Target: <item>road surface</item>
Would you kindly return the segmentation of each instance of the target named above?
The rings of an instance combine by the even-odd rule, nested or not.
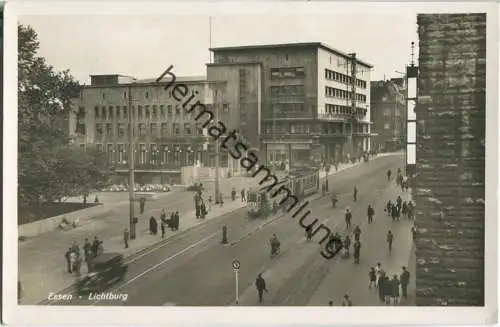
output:
[[[72,300],[53,301],[57,305],[108,305],[149,306],[175,305],[180,306],[210,306],[233,305],[235,301],[235,275],[231,267],[233,260],[237,259],[241,264],[239,275],[240,305],[256,305],[254,283],[257,274],[261,272],[268,282],[269,294],[264,305],[308,305],[312,301],[322,301],[319,289],[323,284],[328,288],[332,278],[337,279],[335,272],[339,268],[338,280],[347,279],[354,294],[361,287],[366,288],[367,274],[365,258],[384,259],[387,249],[383,225],[391,225],[391,221],[383,212],[383,203],[398,196],[394,184],[386,180],[386,170],[391,169],[394,173],[402,164],[401,154],[379,158],[328,177],[330,191],[339,195],[340,199],[336,209],[332,209],[329,197],[324,197],[311,201],[311,215],[308,222],[315,218],[334,231],[345,232],[344,213],[345,206],[351,207],[353,214],[353,225],[359,224],[364,232],[360,240],[364,245],[361,252],[363,265],[353,267],[352,262],[340,262],[337,258],[327,261],[320,255],[321,247],[318,243],[320,236],[310,242],[305,241],[303,228],[288,214],[265,220],[251,220],[246,217],[244,209],[226,215],[192,230],[161,247],[133,258],[124,281],[111,287],[108,292],[127,295],[127,300],[92,300],[87,297],[73,296]],[[269,256],[269,239],[275,232],[281,241],[281,255],[273,260]],[[366,225],[366,209],[369,204],[375,205],[376,214],[374,232],[368,232]],[[409,245],[412,241],[406,236],[399,238],[398,233],[409,228],[407,222],[401,222],[396,229],[396,240]],[[222,225],[228,226],[229,245],[220,245]],[[353,202],[352,191],[355,184],[359,190],[357,203]],[[348,290],[340,287],[334,291],[336,298]],[[409,260],[392,253],[397,260]],[[372,260],[369,264],[377,263]]]

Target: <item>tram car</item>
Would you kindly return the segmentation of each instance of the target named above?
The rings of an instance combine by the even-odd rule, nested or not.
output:
[[[268,188],[269,184],[259,188],[250,189],[248,193],[247,205],[248,217],[266,217],[271,213],[275,211],[274,205],[279,203],[285,195],[284,192],[277,194],[274,198],[271,196],[281,188],[288,189],[296,198],[300,200],[318,192],[319,190],[319,169],[301,168],[290,172],[285,176],[279,176],[281,177],[276,185],[270,191]],[[281,205],[285,206],[288,204],[284,203]]]

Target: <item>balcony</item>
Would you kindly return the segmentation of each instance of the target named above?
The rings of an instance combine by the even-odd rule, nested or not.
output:
[[[318,114],[318,120],[324,120],[342,122],[347,122],[350,117],[351,119],[351,115],[350,114],[346,114],[328,113],[322,113]]]

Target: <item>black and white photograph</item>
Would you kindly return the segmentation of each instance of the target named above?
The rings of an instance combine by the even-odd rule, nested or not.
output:
[[[4,124],[3,299],[4,323],[25,325],[124,324],[134,325],[267,324],[281,325],[362,324],[491,324],[497,322],[498,138],[498,4],[477,2],[387,3],[316,1],[148,2],[22,2],[4,4]]]

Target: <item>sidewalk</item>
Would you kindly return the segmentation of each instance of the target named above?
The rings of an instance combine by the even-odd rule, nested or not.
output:
[[[130,242],[128,250],[124,248],[123,239],[123,230],[128,227],[128,215],[119,215],[115,214],[105,219],[93,220],[77,228],[66,231],[56,231],[37,236],[19,244],[19,274],[23,289],[23,295],[22,304],[36,304],[46,299],[50,292],[56,292],[72,285],[75,277],[67,272],[64,253],[74,240],[80,244],[81,251],[85,237],[92,241],[95,235],[104,241],[104,252],[117,252],[129,256],[161,241],[161,235],[150,235],[148,229],[148,219],[152,214],[158,219],[162,206],[175,211],[176,207],[170,207],[168,202],[157,200],[154,207],[148,203],[144,214],[139,217],[139,222],[137,226],[137,239]],[[183,231],[214,218],[243,207],[246,203],[239,201],[226,201],[224,207],[212,206],[212,210],[208,214],[205,220],[196,219],[194,210],[183,210],[179,209],[181,214],[179,231],[173,231],[167,230],[165,240]],[[192,192],[183,192],[182,196],[185,204],[193,209]],[[82,267],[82,273],[86,273],[86,267]]]

